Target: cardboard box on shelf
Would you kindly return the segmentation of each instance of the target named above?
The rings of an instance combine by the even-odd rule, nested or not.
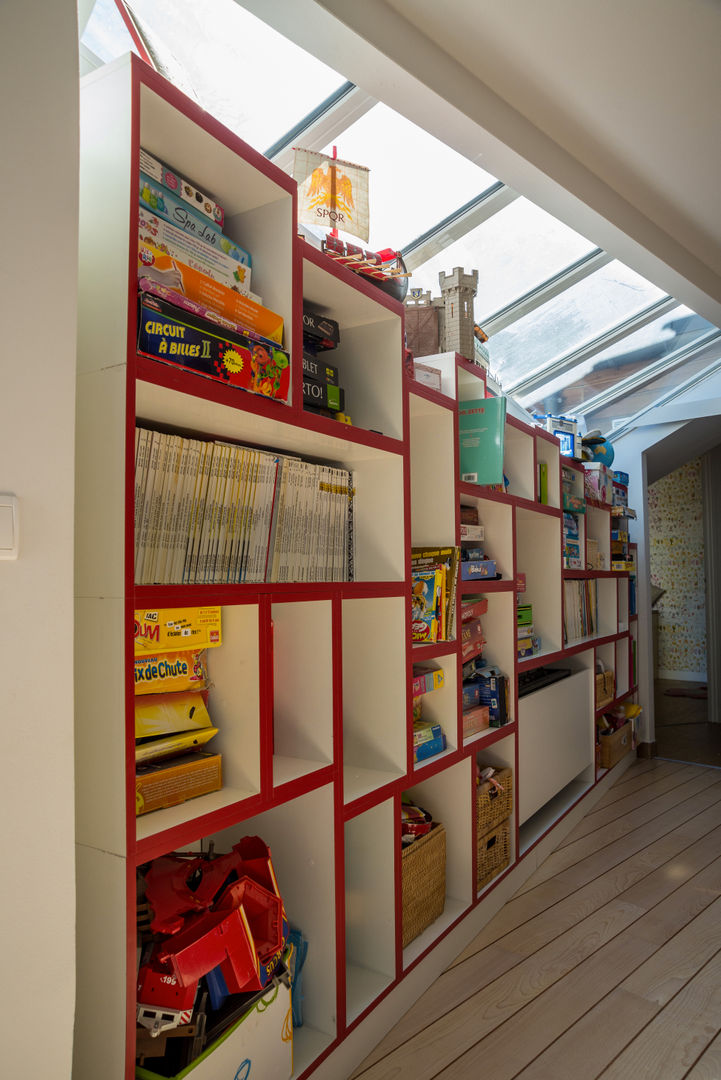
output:
[[[222,766],[221,755],[196,751],[168,761],[150,762],[136,766],[136,817],[158,809],[172,807],[190,799],[222,788]]]

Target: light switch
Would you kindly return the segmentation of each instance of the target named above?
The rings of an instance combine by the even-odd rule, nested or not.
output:
[[[4,494],[0,494],[0,559],[18,559],[18,501],[16,496]]]

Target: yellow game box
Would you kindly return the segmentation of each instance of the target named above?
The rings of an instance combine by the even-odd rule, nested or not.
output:
[[[177,805],[189,799],[221,789],[222,785],[222,774],[221,755],[199,751],[165,762],[150,762],[136,767],[136,816],[160,809]]]
[[[198,607],[194,608],[161,608],[134,610],[134,655],[166,653],[182,650],[210,648],[221,645],[221,607]]]

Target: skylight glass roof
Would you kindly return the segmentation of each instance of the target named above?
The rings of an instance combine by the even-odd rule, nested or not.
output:
[[[368,245],[372,250],[387,248],[400,249],[458,207],[495,182],[495,178],[387,106],[379,103],[346,130],[336,143],[338,157],[364,165],[370,169],[369,188],[371,227]],[[333,143],[322,148],[323,153],[332,154]]]
[[[518,198],[413,272],[412,285],[438,295],[438,276],[440,271],[449,271],[456,266],[479,270],[478,289],[474,307],[476,319],[483,327],[483,320],[578,259],[595,249],[593,244],[524,198]]]
[[[578,234],[391,109],[365,96],[364,116],[349,110],[347,121],[339,104],[324,138],[335,126],[338,157],[370,167],[370,248],[409,249],[410,286],[439,295],[438,274],[457,266],[480,275],[474,313],[479,325],[487,324],[491,365],[502,386],[528,410],[578,415],[584,429],[609,430],[721,356],[721,334],[712,326]],[[128,4],[154,65],[188,95],[262,153],[291,137],[288,145],[304,146],[303,130],[322,102],[347,85],[346,78],[303,50],[231,0],[131,0]],[[114,0],[97,0],[81,39],[83,65],[109,61],[135,47]]]
[[[619,262],[614,261],[491,338],[491,352],[494,366],[506,385],[512,384],[533,373],[547,363],[603,332],[664,295],[662,291]]]
[[[288,40],[232,0],[129,0],[127,5],[169,69],[163,73],[176,83],[182,71],[185,83],[180,88],[193,94],[205,110],[262,153],[322,100],[345,83],[346,79]],[[99,0],[82,41],[92,49],[96,35],[91,22],[103,27],[103,60],[110,60],[128,51],[130,38],[116,10],[114,0]]]
[[[584,404],[591,398],[616,386],[624,380],[648,370],[660,361],[666,360],[703,338],[714,329],[712,325],[683,305],[678,305],[652,322],[586,360],[582,361],[546,383],[541,391],[519,396],[520,403],[533,412],[548,412],[558,414],[585,411]],[[624,412],[614,410],[612,415],[631,415]],[[678,380],[679,374],[675,373],[669,378]]]

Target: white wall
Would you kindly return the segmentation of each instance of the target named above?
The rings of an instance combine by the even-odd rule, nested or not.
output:
[[[75,984],[74,801],[73,776],[73,489],[77,243],[77,20],[73,0],[4,0],[0,7],[0,98],[2,105],[0,156],[0,201],[2,351],[0,355],[0,491],[16,494],[20,501],[20,555],[17,561],[0,561],[0,663],[3,719],[0,799],[3,827],[3,881],[0,903],[2,1074],[8,1077],[70,1077]]]

